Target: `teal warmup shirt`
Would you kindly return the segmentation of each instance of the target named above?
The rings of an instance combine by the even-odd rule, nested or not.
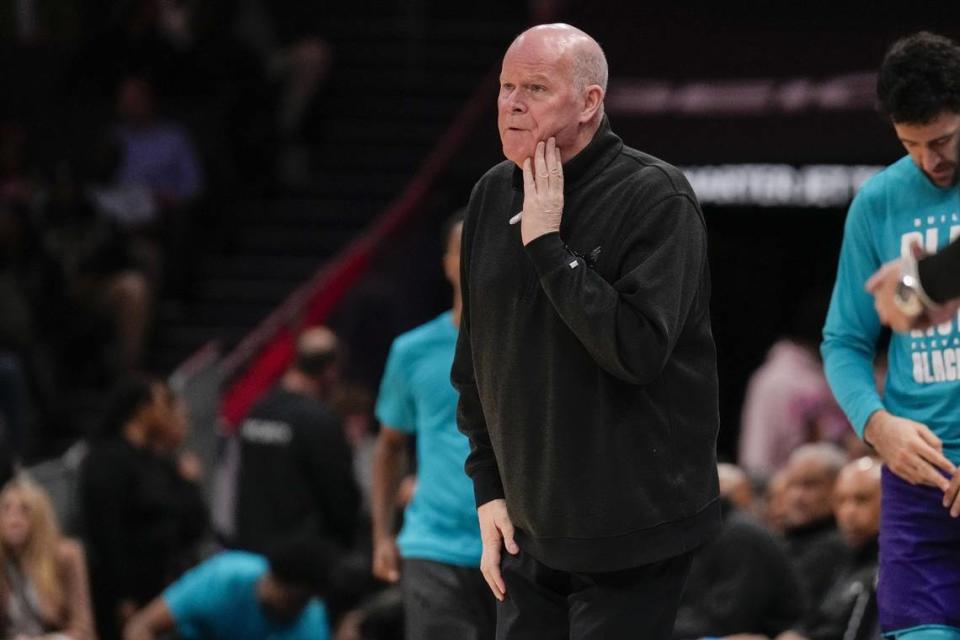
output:
[[[164,592],[163,597],[172,614],[178,635],[187,640],[331,640],[329,625],[324,607],[317,599],[311,600],[302,614],[292,622],[283,623],[272,620],[265,615],[256,597],[256,583],[268,570],[268,562],[261,556],[244,552],[223,552],[211,558],[187,573]]]
[[[404,524],[397,541],[402,556],[470,567],[479,567],[481,543],[472,483],[464,471],[464,464],[469,451],[468,439],[457,429],[456,416],[458,395],[449,379],[458,335],[450,311],[427,323],[398,337],[393,344],[387,362],[375,413],[382,424],[416,436],[418,467],[416,491],[404,515]]]
[[[836,282],[824,331],[823,354],[828,381],[840,404],[860,437],[871,414],[883,407],[894,415],[925,423],[943,442],[946,455],[955,463],[960,463],[960,325],[960,315],[937,327],[928,330],[894,334],[888,352],[888,371],[883,399],[876,391],[872,369],[875,347],[882,328],[871,296],[864,288],[866,281],[882,264],[907,254],[915,239],[929,252],[935,252],[960,235],[960,189],[935,187],[909,157],[905,157],[866,182],[853,201],[848,214]]]

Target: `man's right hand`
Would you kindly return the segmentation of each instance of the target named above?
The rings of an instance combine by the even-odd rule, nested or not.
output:
[[[501,548],[506,547],[507,551],[514,555],[519,552],[519,548],[514,540],[514,528],[508,513],[505,499],[495,499],[478,507],[478,514],[482,543],[481,572],[494,595],[498,600],[503,601],[506,593],[506,589],[500,570]]]
[[[375,577],[389,583],[395,583],[400,579],[399,562],[399,552],[396,543],[395,538],[391,536],[384,536],[376,539],[374,543],[373,558],[373,573]]]
[[[946,492],[950,485],[949,480],[943,473],[953,476],[956,467],[944,456],[942,442],[926,425],[893,415],[883,410],[874,413],[869,419],[864,431],[864,440],[874,448],[891,470],[904,480],[914,485],[923,484],[938,488]]]

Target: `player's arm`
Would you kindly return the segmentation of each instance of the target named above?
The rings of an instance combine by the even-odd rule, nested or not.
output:
[[[406,465],[406,454],[409,438],[407,434],[398,429],[382,425],[377,439],[373,461],[373,477],[371,501],[371,510],[373,549],[373,572],[376,577],[387,582],[395,582],[400,578],[399,565],[399,557],[394,534],[394,522],[398,492],[402,475]]]
[[[154,640],[157,636],[171,631],[175,624],[173,616],[163,597],[156,598],[130,620],[124,630],[124,640]]]

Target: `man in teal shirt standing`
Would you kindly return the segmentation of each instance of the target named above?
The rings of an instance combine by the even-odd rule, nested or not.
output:
[[[460,246],[463,212],[456,214],[445,226],[444,271],[454,290],[453,309],[396,339],[391,347],[375,411],[382,426],[375,453],[372,510],[374,547],[373,574],[388,582],[402,582],[407,638],[454,638],[466,640],[492,640],[495,632],[495,602],[479,570],[482,548],[472,483],[463,470],[469,450],[468,440],[456,427],[457,394],[449,379],[457,340],[461,308],[459,278]],[[399,471],[411,437],[416,437],[417,477],[413,497],[404,514],[404,525],[395,540],[392,525],[399,484]]]
[[[875,386],[872,367],[882,326],[866,284],[882,264],[901,258],[912,259],[915,244],[932,254],[960,235],[960,192],[957,188],[958,144],[960,137],[960,48],[949,39],[923,32],[896,41],[886,55],[878,75],[878,97],[908,155],[866,182],[852,204],[847,218],[836,283],[824,331],[823,353],[828,382],[855,429],[884,458],[878,597],[881,626],[886,636],[911,640],[960,640],[960,503],[950,485],[960,457],[960,321],[956,314],[930,329],[893,334],[888,353],[889,369],[882,399]],[[902,297],[910,299],[910,281],[905,279]]]

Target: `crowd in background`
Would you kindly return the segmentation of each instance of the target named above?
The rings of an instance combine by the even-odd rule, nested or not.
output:
[[[322,608],[302,618],[340,640],[403,638],[403,600],[398,586],[373,579],[369,512],[370,440],[376,430],[369,405],[342,384],[343,347],[329,329],[317,328],[301,334],[296,360],[274,390],[253,409],[236,436],[241,463],[229,477],[231,514],[227,526],[213,526],[199,481],[205,472],[194,455],[182,449],[188,422],[182,401],[161,380],[132,375],[115,388],[99,432],[83,443],[72,475],[53,477],[40,466],[17,475],[0,493],[0,560],[4,565],[5,624],[35,630],[31,638],[57,630],[72,638],[152,638],[171,628],[172,616],[210,616],[225,623],[233,619],[223,601],[211,596],[206,612],[187,606],[199,592],[222,593],[209,585],[272,576],[281,595],[288,584],[299,595],[257,600],[264,612],[291,606],[298,617],[313,595],[322,596]],[[881,464],[844,429],[828,427],[838,419],[812,351],[791,341],[773,346],[769,360],[753,377],[744,411],[745,424],[763,414],[767,429],[743,431],[741,466],[719,465],[725,522],[720,536],[697,553],[675,630],[677,640],[709,637],[807,639],[876,638],[875,586]],[[796,447],[759,455],[756,434],[770,430],[796,440]],[[417,484],[414,459],[396,504],[397,527]]]
[[[144,367],[163,301],[167,314],[184,314],[193,295],[197,256],[212,247],[220,202],[254,190],[295,189],[305,178],[304,131],[312,103],[328,72],[333,48],[321,35],[322,8],[289,2],[126,0],[122,2],[30,1],[0,3],[0,65],[5,89],[0,94],[0,309],[0,433],[5,469],[16,459],[37,459],[90,432],[97,412],[70,398],[74,389],[98,397],[126,372]]]

